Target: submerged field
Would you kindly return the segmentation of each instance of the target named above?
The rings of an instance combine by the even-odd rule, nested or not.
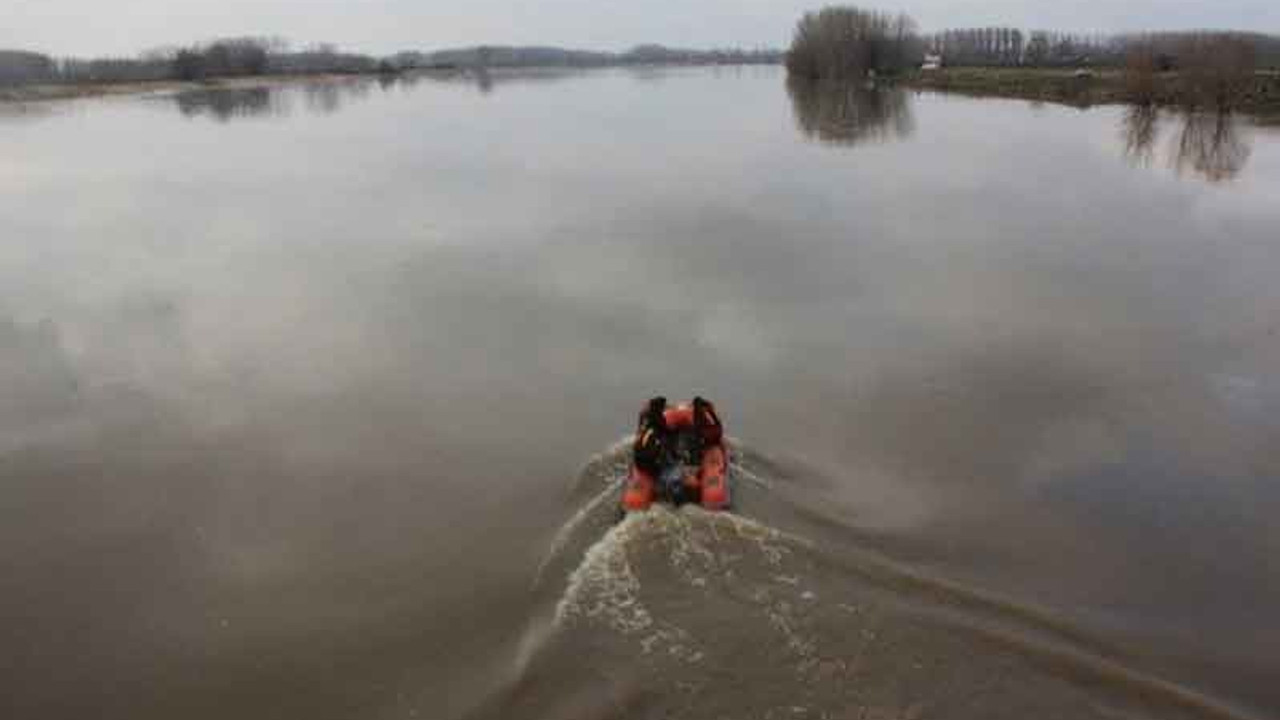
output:
[[[748,720],[1263,719],[1280,714],[1275,668],[1280,579],[1274,509],[1280,501],[1280,246],[1276,242],[1280,136],[1237,116],[1116,107],[1090,109],[890,88],[789,84],[782,68],[644,68],[587,72],[490,73],[170,88],[133,96],[0,106],[0,705],[0,718],[143,720],[590,718]],[[732,438],[736,516],[662,509],[615,524],[614,499],[628,462],[625,439],[647,397],[714,399]]]
[[[1089,70],[1085,76],[1079,76],[1076,69],[976,68],[957,67],[931,71],[918,71],[907,76],[903,81],[908,87],[964,94],[981,97],[1005,97],[1058,103],[1082,107],[1133,102],[1134,97],[1127,85],[1123,71],[1114,69]],[[1257,72],[1252,86],[1239,100],[1234,109],[1256,116],[1267,123],[1280,122],[1280,72]],[[1196,104],[1185,86],[1185,80],[1178,73],[1166,73],[1157,77],[1150,102],[1163,106],[1176,107]]]

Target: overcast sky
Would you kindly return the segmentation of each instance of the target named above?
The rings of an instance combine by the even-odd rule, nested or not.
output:
[[[796,18],[805,10],[825,4],[819,0],[0,0],[0,47],[21,47],[56,54],[132,54],[145,49],[227,35],[278,35],[297,42],[329,41],[354,50],[376,53],[477,44],[548,44],[594,49],[621,49],[647,41],[680,46],[784,46]],[[926,29],[1001,24],[1071,30],[1175,29],[1196,27],[1235,28],[1280,32],[1280,0],[888,0],[861,4],[911,13]]]

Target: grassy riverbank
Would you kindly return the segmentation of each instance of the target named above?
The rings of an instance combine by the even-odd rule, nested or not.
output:
[[[957,67],[925,72],[914,72],[904,77],[903,84],[912,88],[984,97],[1006,97],[1057,103],[1079,107],[1134,102],[1135,98],[1127,86],[1123,72],[1118,70],[1098,70],[1081,77],[1072,69],[974,68]],[[1280,122],[1280,72],[1258,72],[1255,77],[1253,85],[1240,99],[1235,109],[1269,122]],[[1194,105],[1183,80],[1177,73],[1165,73],[1155,79],[1151,101],[1162,106],[1184,106]]]

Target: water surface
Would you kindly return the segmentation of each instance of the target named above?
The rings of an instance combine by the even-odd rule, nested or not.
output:
[[[559,73],[274,85],[0,109],[0,700],[4,717],[226,718],[559,717],[1274,717],[1280,710],[1273,674],[1280,651],[1280,539],[1273,519],[1280,468],[1280,136],[1236,119],[791,85],[774,69]],[[612,527],[611,493],[627,462],[616,443],[653,393],[715,398],[737,442],[738,518],[661,511]]]

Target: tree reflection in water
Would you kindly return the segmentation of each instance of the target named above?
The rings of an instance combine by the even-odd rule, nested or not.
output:
[[[852,146],[867,142],[886,142],[908,138],[915,128],[911,96],[904,90],[871,86],[864,83],[832,81],[812,81],[789,77],[787,88],[792,101],[797,126],[806,137],[830,144]]]
[[[1230,180],[1238,176],[1251,155],[1251,146],[1243,134],[1235,117],[1230,112],[1188,112],[1185,116],[1177,144],[1176,160],[1174,166],[1178,173],[1193,172],[1212,182]]]
[[[1228,181],[1237,177],[1247,164],[1252,152],[1251,144],[1237,117],[1229,111],[1209,111],[1185,110],[1178,115],[1179,129],[1169,143],[1169,167],[1181,176],[1191,174],[1213,183]],[[1162,119],[1160,111],[1150,105],[1129,107],[1125,114],[1123,132],[1126,158],[1134,165],[1146,167],[1151,165],[1156,153]]]
[[[207,115],[221,122],[227,122],[236,119],[269,115],[281,115],[285,113],[285,108],[273,94],[272,89],[267,87],[254,87],[252,88],[225,88],[205,89],[182,92],[174,96],[178,109],[184,117],[193,118]]]
[[[301,85],[308,110],[315,114],[328,115],[338,113],[346,103],[367,98],[375,82],[364,77],[354,81],[342,82],[320,82]]]
[[[182,115],[188,118],[210,117],[221,123],[256,118],[287,118],[299,106],[309,113],[326,115],[337,113],[347,104],[364,99],[377,87],[387,90],[397,84],[409,84],[408,80],[360,77],[336,80],[321,79],[276,83],[245,87],[210,87],[179,92],[171,97]]]
[[[1142,167],[1150,167],[1155,157],[1155,145],[1159,129],[1159,111],[1153,104],[1131,106],[1125,110],[1124,126],[1125,155],[1132,165]]]

